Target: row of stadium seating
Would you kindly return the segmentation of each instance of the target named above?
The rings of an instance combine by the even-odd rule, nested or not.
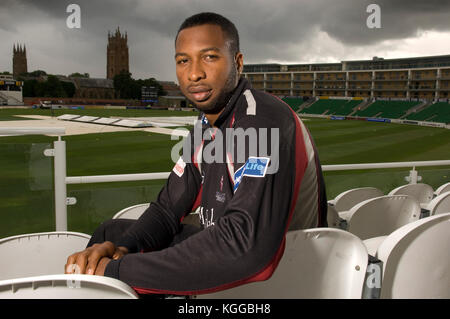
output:
[[[450,123],[450,104],[443,102],[438,102],[416,113],[413,113],[407,116],[406,119],[411,120],[424,121],[437,122],[446,123]]]
[[[348,115],[353,112],[353,110],[356,106],[362,102],[362,100],[352,100],[330,99],[320,99],[314,103],[310,106],[300,111],[300,113],[314,114],[325,115]]]
[[[408,111],[417,106],[423,102],[417,101],[389,101],[377,100],[364,109],[356,109],[362,101],[358,100],[324,99],[320,99],[307,107],[300,110],[300,114],[335,115],[339,115],[346,116],[350,115],[362,117],[372,117],[396,119],[404,117]],[[444,123],[450,123],[450,104],[445,102],[438,102],[426,107],[418,112],[409,114],[405,119],[411,120],[437,122]],[[299,110],[304,101],[300,98],[286,97],[282,99],[295,111]]]
[[[336,213],[338,209],[348,210],[344,215],[342,211],[335,215],[348,217],[346,230],[342,230],[342,223],[330,227],[287,232],[285,253],[272,277],[267,281],[248,284],[211,294],[195,296],[200,298],[370,298],[449,298],[448,281],[450,277],[450,259],[441,257],[448,255],[448,243],[450,239],[450,182],[434,190],[425,184],[409,184],[397,188],[384,197],[372,189],[354,189],[339,195],[329,203],[329,211]],[[84,248],[91,236],[85,234],[68,232],[52,232],[14,236],[0,240],[0,298],[136,298],[140,297],[128,285],[116,279],[85,275],[61,275],[61,267],[69,254]],[[138,218],[149,205],[141,204],[121,210],[113,218]],[[419,203],[429,209],[429,216],[421,212]]]
[[[331,99],[320,99],[313,103],[308,107],[300,111],[300,113],[315,114],[340,115],[347,115],[351,114],[356,106],[362,102],[362,100],[353,100]],[[297,112],[305,101],[303,98],[289,97],[285,97],[281,99],[290,106],[293,110]]]
[[[366,109],[362,110],[358,110],[353,116],[368,117],[377,117],[386,118],[397,119],[405,115],[408,110],[422,102],[397,101],[388,101],[378,100],[373,103],[369,105]]]
[[[298,111],[300,106],[305,102],[303,98],[289,97],[285,97],[281,99],[286,103],[296,112]]]
[[[342,115],[346,116],[351,114],[356,106],[362,103],[362,100],[350,100],[345,103],[339,105],[335,108],[330,109],[329,112],[326,113],[329,115]]]
[[[431,215],[441,213],[450,212],[450,183],[443,184],[435,190],[429,185],[421,182],[416,184],[409,184],[398,187],[389,192],[387,196],[395,196],[402,195],[410,197],[417,205],[420,214]],[[336,196],[333,200],[328,200],[329,208],[332,208],[331,214],[329,214],[329,225],[345,229],[348,228],[337,225],[336,223],[346,221],[349,217],[351,209],[355,207],[360,203],[366,200],[384,197],[383,191],[373,187],[364,187],[346,191]],[[336,211],[337,215],[332,212]],[[339,218],[335,218],[338,214]]]

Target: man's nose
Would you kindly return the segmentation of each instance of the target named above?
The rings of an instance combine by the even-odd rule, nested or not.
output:
[[[200,62],[195,62],[191,64],[191,66],[189,74],[189,80],[195,82],[205,78],[206,76],[206,74]]]

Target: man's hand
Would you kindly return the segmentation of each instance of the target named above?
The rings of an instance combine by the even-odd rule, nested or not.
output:
[[[107,257],[104,257],[99,260],[97,267],[95,271],[95,275],[104,276],[104,274],[106,267],[111,260],[111,259]]]
[[[109,263],[110,259],[118,259],[124,256],[129,251],[124,247],[117,247],[111,242],[107,241],[100,244],[96,244],[80,252],[78,252],[68,257],[65,267],[65,274],[74,274],[72,273],[95,275],[93,274],[103,275],[107,264]]]

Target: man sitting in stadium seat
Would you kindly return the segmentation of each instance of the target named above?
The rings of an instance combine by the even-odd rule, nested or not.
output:
[[[295,113],[278,98],[252,88],[245,78],[240,77],[243,67],[243,55],[240,51],[238,33],[233,23],[218,14],[200,13],[185,20],[180,27],[175,40],[176,73],[183,94],[196,105],[201,114],[191,136],[201,132],[201,139],[187,137],[188,144],[157,198],[138,220],[116,219],[104,222],[94,233],[86,249],[67,258],[66,273],[76,272],[114,277],[127,283],[139,293],[186,295],[208,293],[270,278],[284,252],[285,235],[288,230],[326,226],[326,197],[321,168],[314,144],[308,131]],[[182,224],[182,219],[198,207],[200,228]],[[244,136],[244,142],[251,139],[252,132],[256,132],[257,143],[233,143],[235,137]],[[214,144],[219,133],[224,139],[224,144]]]

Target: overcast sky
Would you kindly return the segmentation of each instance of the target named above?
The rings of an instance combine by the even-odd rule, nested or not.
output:
[[[130,71],[135,79],[154,77],[160,80],[176,80],[174,58],[174,37],[179,26],[186,17],[199,12],[210,11],[220,13],[234,22],[240,32],[241,50],[244,54],[244,63],[265,63],[270,62],[289,63],[339,62],[345,60],[371,59],[375,56],[387,58],[394,58],[450,54],[450,0],[250,0],[68,0],[0,0],[0,71],[12,71],[12,52],[14,43],[26,44],[29,71],[40,69],[49,73],[67,75],[74,72],[88,73],[93,77],[106,78],[106,51],[108,30],[113,31],[118,27],[128,33]],[[65,11],[70,3],[77,3],[81,9],[81,29],[69,29],[65,22],[70,14]],[[370,3],[377,3],[381,9],[381,28],[367,28],[366,21],[370,14],[365,11]]]

